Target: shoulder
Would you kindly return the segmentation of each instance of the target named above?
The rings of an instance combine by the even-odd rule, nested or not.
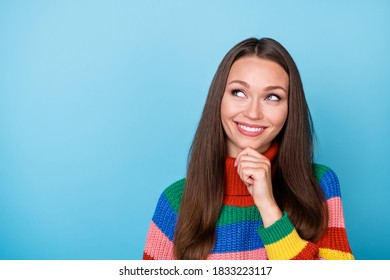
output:
[[[321,164],[315,163],[313,166],[315,175],[324,193],[326,200],[327,200],[334,197],[339,197],[341,196],[340,191],[340,186],[338,178],[335,172],[329,167]]]
[[[183,193],[186,180],[183,178],[173,183],[166,188],[161,195],[160,199],[160,203],[164,202],[170,205],[171,209],[172,207],[175,212],[178,212]]]

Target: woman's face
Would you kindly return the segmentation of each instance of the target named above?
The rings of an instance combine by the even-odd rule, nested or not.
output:
[[[288,114],[288,100],[289,78],[287,74],[281,66],[274,62],[269,60],[259,58],[255,56],[249,56],[241,58],[234,62],[229,73],[221,105],[221,114],[222,124],[227,137],[227,149],[229,157],[236,157],[241,150],[247,147],[251,147],[261,153],[265,152],[270,146],[272,141],[282,129]]]

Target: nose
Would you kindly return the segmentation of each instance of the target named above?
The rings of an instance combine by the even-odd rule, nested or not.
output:
[[[261,119],[263,116],[261,105],[261,103],[257,100],[253,100],[247,104],[247,107],[244,113],[246,117],[250,118],[251,119]]]

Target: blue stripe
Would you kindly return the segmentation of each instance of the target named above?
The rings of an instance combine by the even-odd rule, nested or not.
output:
[[[173,209],[169,203],[169,202],[165,194],[162,194],[157,204],[156,209],[154,215],[152,219],[153,221],[157,226],[167,237],[170,241],[173,241],[174,234],[176,222],[177,220],[177,214]]]
[[[262,223],[259,221],[245,221],[236,223],[230,225],[218,226],[216,230],[216,243],[214,248],[213,253],[225,253],[246,251],[250,250],[254,250],[265,247],[258,233],[257,234],[257,230]]]
[[[326,200],[327,200],[334,197],[339,197],[341,196],[340,191],[340,186],[339,181],[335,172],[330,169],[329,170],[325,172],[320,181],[320,184],[323,191],[325,195]]]

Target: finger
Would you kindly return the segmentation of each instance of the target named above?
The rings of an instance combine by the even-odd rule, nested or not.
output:
[[[254,157],[261,155],[259,152],[252,148],[248,147],[244,149],[236,156],[239,157],[242,155],[247,155],[256,156]]]
[[[250,155],[241,155],[240,158],[237,163],[242,162],[246,162],[261,163],[265,163],[269,162],[268,158],[265,157],[260,155],[259,157],[255,157]]]
[[[235,162],[235,166],[237,166],[240,161],[244,158],[248,160],[252,160],[259,159],[263,158],[263,156],[255,150],[251,148],[248,147],[241,151],[237,156]]]
[[[248,168],[264,168],[268,170],[270,170],[271,166],[271,163],[268,158],[264,157],[259,158],[250,156],[242,155],[237,163],[237,167],[238,169],[250,167]]]
[[[270,173],[268,169],[259,167],[261,168],[255,167],[257,168],[252,168],[246,167],[248,168],[242,168],[239,172],[240,177],[243,179],[251,178],[252,180],[267,179],[270,175]]]
[[[268,180],[268,179],[271,175],[271,171],[269,170],[271,169],[266,166],[245,166],[237,169],[238,174],[244,182],[245,178],[250,178],[254,181],[250,181],[253,182],[259,180]]]
[[[254,184],[254,180],[251,176],[250,174],[241,173],[241,175],[240,176],[242,181],[248,186],[250,186]]]

